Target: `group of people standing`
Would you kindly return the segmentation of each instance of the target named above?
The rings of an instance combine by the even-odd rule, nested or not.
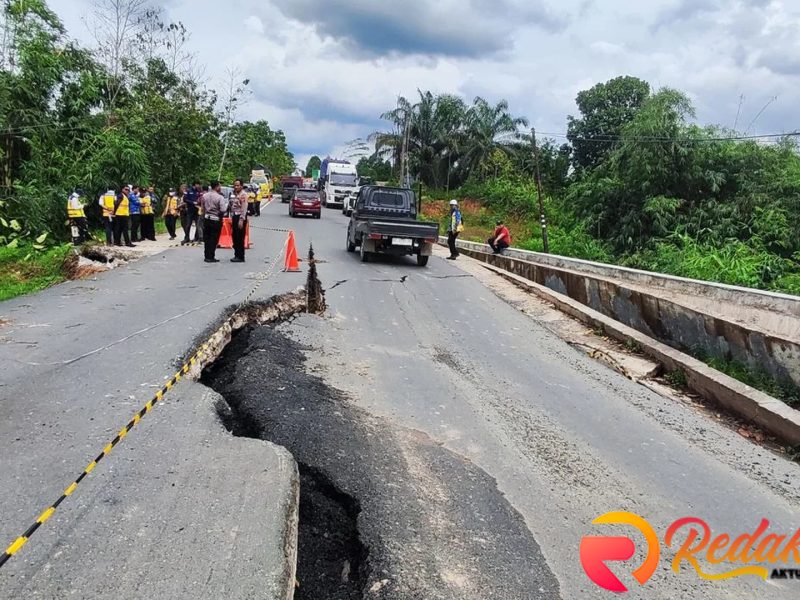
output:
[[[111,188],[99,197],[98,203],[101,208],[106,240],[106,244],[120,246],[124,244],[129,247],[135,247],[134,242],[142,242],[146,240],[155,241],[155,210],[156,198],[153,186],[135,186],[125,185],[118,194]]]
[[[190,186],[184,184],[177,190],[172,187],[162,200],[161,213],[171,240],[175,240],[177,236],[177,226],[179,221],[184,233],[183,245],[193,242],[205,242],[205,262],[218,262],[214,255],[220,236],[224,216],[231,215],[233,227],[232,236],[234,251],[233,262],[244,262],[246,229],[248,215],[259,215],[261,197],[252,186],[247,186],[240,178],[234,182],[232,193],[228,187],[224,196],[220,182],[214,181],[208,186],[202,186],[197,180]],[[158,200],[153,186],[138,186],[124,185],[118,194],[114,189],[109,189],[99,196],[98,203],[101,212],[106,244],[120,246],[135,247],[136,243],[156,239],[155,222]],[[72,230],[72,236],[74,244],[82,244],[91,238],[85,211],[85,195],[82,189],[76,189],[67,199],[67,214]],[[190,238],[194,226],[194,239]]]
[[[245,262],[245,241],[249,207],[248,202],[249,196],[241,179],[235,179],[233,187],[233,193],[227,198],[222,194],[221,185],[218,181],[212,182],[209,190],[200,196],[200,209],[203,215],[204,245],[204,262],[209,263],[219,262],[215,255],[223,225],[223,219],[228,212],[231,216],[232,236],[234,255],[230,262]]]

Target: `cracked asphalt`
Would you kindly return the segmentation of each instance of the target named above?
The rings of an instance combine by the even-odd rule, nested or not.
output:
[[[346,219],[337,211],[324,209],[322,219],[289,219],[285,205],[274,203],[263,211],[258,225],[295,229],[301,254],[313,242],[329,309],[325,319],[306,315],[276,329],[306,348],[304,369],[320,377],[324,385],[341,391],[350,416],[380,421],[389,437],[413,431],[434,453],[408,457],[381,456],[379,443],[361,447],[376,463],[398,461],[399,473],[418,473],[424,489],[463,500],[472,488],[472,503],[458,508],[474,512],[504,502],[502,510],[527,530],[526,547],[540,549],[516,556],[515,569],[530,568],[522,580],[554,581],[561,598],[597,598],[600,592],[584,574],[577,555],[581,536],[631,531],[591,526],[592,519],[608,511],[629,510],[646,518],[661,536],[675,519],[689,515],[705,518],[715,532],[737,535],[753,530],[766,517],[775,532],[790,533],[800,527],[800,466],[753,444],[693,408],[658,395],[594,361],[548,331],[544,323],[501,300],[483,284],[440,256],[421,269],[409,259],[384,259],[364,264],[345,250]],[[203,265],[200,249],[174,249],[85,281],[63,284],[41,294],[0,304],[0,318],[10,322],[0,328],[0,442],[4,450],[0,482],[0,535],[9,541],[52,501],[172,370],[173,364],[226,305],[245,294],[254,276],[283,244],[283,234],[254,230],[255,246],[244,265]],[[175,583],[183,580],[185,597],[249,597],[229,582],[257,575],[252,565],[218,557],[220,539],[231,552],[247,552],[248,526],[238,525],[235,545],[226,536],[239,516],[258,506],[258,492],[222,475],[254,478],[236,465],[261,464],[248,440],[217,441],[212,409],[199,401],[201,385],[186,383],[194,390],[155,412],[84,484],[19,556],[0,572],[0,596],[27,598],[177,597]],[[674,550],[662,545],[663,560],[645,587],[633,581],[628,564],[613,567],[635,598],[797,598],[797,581],[761,581],[750,576],[726,581],[702,581],[685,564],[678,574],[669,569]],[[302,275],[280,274],[258,292],[261,298],[302,285]],[[124,343],[66,366],[59,363],[149,326],[154,327]],[[439,588],[452,596],[473,597],[456,576]],[[179,547],[190,531],[194,553],[163,554],[163,547]],[[171,484],[190,485],[189,473],[204,474],[203,483],[184,495]],[[525,598],[553,597],[555,588],[533,584]],[[457,463],[476,476],[458,483],[450,473]],[[175,457],[183,475],[163,473],[165,457]],[[391,468],[381,478],[373,471],[368,485],[393,484]],[[158,574],[156,587],[142,587],[140,573]],[[193,518],[172,529],[165,525],[188,513]],[[219,510],[203,511],[210,495]],[[238,509],[225,511],[225,502],[236,499]],[[204,465],[232,467],[211,472]]]
[[[715,532],[735,536],[755,530],[762,517],[770,519],[772,531],[792,534],[800,525],[800,466],[754,444],[692,406],[658,395],[587,356],[548,330],[546,321],[518,311],[457,265],[444,259],[444,250],[423,269],[408,259],[381,259],[364,264],[345,250],[346,218],[329,209],[318,222],[297,222],[300,237],[313,237],[317,256],[328,261],[318,269],[327,291],[328,318],[301,317],[277,328],[306,347],[307,369],[346,394],[354,406],[397,427],[419,432],[484,471],[523,520],[537,543],[565,598],[596,598],[601,591],[584,575],[577,552],[583,535],[632,534],[624,527],[593,527],[592,520],[608,511],[633,511],[649,521],[662,539],[670,523],[686,515],[704,518]],[[741,578],[724,581],[702,581],[685,563],[678,574],[670,569],[675,550],[662,543],[662,560],[652,579],[642,587],[632,577],[633,564],[612,567],[629,589],[632,598],[796,598],[798,582]],[[548,597],[532,590],[528,598]],[[497,286],[514,286],[498,278]],[[638,547],[644,541],[633,534]]]

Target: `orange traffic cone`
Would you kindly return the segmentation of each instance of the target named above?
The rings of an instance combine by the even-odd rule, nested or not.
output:
[[[222,227],[218,244],[218,248],[229,249],[233,247],[232,234],[232,222],[231,218],[227,217],[223,218]]]
[[[295,238],[293,230],[289,230],[286,244],[285,263],[284,272],[300,272],[298,257],[295,242]]]

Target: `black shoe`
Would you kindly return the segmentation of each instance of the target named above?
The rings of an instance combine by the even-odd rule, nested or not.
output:
[[[181,245],[185,245],[190,243],[191,242],[187,239],[184,239],[181,243]]]
[[[175,240],[176,238],[176,236],[170,236],[169,240],[170,239],[171,240]]]
[[[447,260],[455,260],[458,258],[455,256],[451,256],[447,257]]]
[[[235,258],[230,259],[230,262],[237,263],[244,263],[245,261],[244,259],[238,258],[235,257]]]
[[[216,263],[221,261],[218,259],[204,259],[204,262],[209,263]]]
[[[125,245],[128,247],[136,247],[136,245],[132,243],[130,243]]]

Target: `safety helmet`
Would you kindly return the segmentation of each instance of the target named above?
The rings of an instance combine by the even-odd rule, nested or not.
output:
[[[458,201],[455,199],[451,199],[449,204],[451,205],[449,206],[458,206]]]

